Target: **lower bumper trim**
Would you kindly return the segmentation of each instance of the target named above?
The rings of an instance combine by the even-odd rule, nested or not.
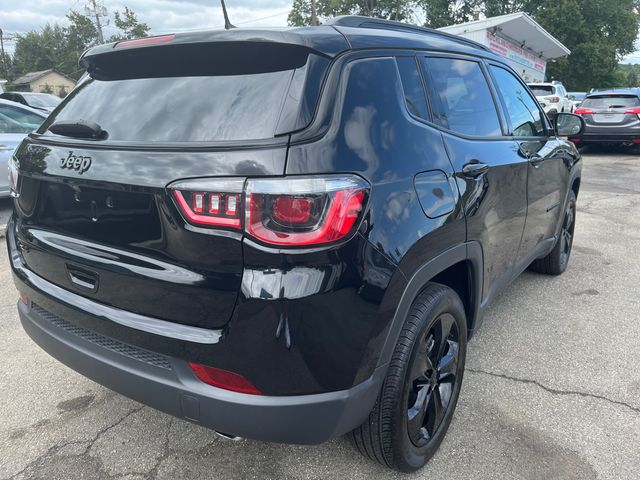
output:
[[[169,414],[208,427],[229,437],[240,437],[284,443],[317,444],[347,433],[365,421],[375,402],[386,369],[380,366],[371,378],[347,390],[317,394],[279,397],[251,395],[228,391],[204,384],[196,378],[184,359],[165,357],[171,368],[167,369],[131,355],[127,355],[52,322],[40,310],[18,302],[18,309],[23,328],[37,344],[55,358],[85,376],[117,392]]]

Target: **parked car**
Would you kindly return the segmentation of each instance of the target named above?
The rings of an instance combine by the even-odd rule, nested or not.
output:
[[[542,83],[529,83],[528,85],[531,90],[538,100],[546,113],[552,120],[556,113],[569,112],[573,112],[572,104],[562,83],[558,81]]]
[[[20,92],[5,92],[0,95],[0,99],[8,100],[22,104],[49,113],[61,102],[61,98],[57,97],[56,95],[44,93]]]
[[[572,104],[572,112],[577,108],[578,108],[586,96],[586,92],[569,92],[568,95],[567,95]]]
[[[585,119],[586,126],[583,133],[572,137],[571,140],[577,143],[630,144],[640,143],[640,89],[616,89],[607,91],[597,91],[586,96],[579,108],[574,111]]]
[[[566,270],[571,250],[581,172],[581,157],[572,143],[556,135],[578,135],[584,124],[578,115],[558,114],[556,132],[508,61],[476,42],[429,29],[364,17],[340,17],[320,27],[248,31],[240,29],[160,36],[93,47],[80,60],[90,75],[18,150],[15,156],[19,195],[6,237],[19,297],[18,310],[24,329],[45,351],[85,376],[150,406],[230,436],[312,445],[348,433],[359,450],[383,465],[405,471],[418,470],[436,452],[452,419],[462,382],[468,338],[478,329],[488,303],[526,268],[555,276]]]
[[[41,111],[29,108],[11,101],[0,99],[0,171],[4,172],[10,158],[17,146],[27,134],[39,127],[46,117]],[[9,196],[10,192],[7,176],[3,174],[0,177],[0,199]]]

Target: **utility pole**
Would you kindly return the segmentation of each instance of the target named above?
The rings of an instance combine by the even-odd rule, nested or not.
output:
[[[88,4],[84,6],[86,14],[90,16],[95,18],[95,25],[97,33],[99,43],[102,44],[104,43],[103,26],[101,22],[101,17],[107,17],[107,12],[106,7],[98,0],[89,0]]]
[[[314,26],[318,26],[318,22],[316,8],[316,4],[315,0],[310,0],[311,10],[311,25]]]
[[[225,22],[224,29],[228,30],[232,28],[236,28],[230,21],[227,13],[226,6],[224,0],[221,0],[221,4],[223,12],[223,14]]]
[[[7,75],[9,74],[8,69],[6,63],[4,47],[3,31],[0,27],[0,51],[2,67],[3,67],[2,71],[4,71]]]

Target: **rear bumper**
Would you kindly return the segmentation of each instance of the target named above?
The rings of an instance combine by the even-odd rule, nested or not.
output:
[[[362,423],[366,418],[376,399],[383,371],[379,368],[373,377],[348,390],[309,395],[291,396],[263,396],[243,394],[208,386],[197,379],[184,360],[169,357],[135,347],[80,327],[53,314],[33,303],[29,306],[19,302],[18,309],[23,328],[37,344],[55,358],[83,375],[119,393],[169,414],[233,436],[285,443],[317,444],[348,432]]]

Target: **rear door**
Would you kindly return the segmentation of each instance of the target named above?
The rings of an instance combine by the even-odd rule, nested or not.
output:
[[[526,210],[526,194],[527,160],[518,154],[518,143],[511,138],[503,135],[504,122],[487,78],[486,70],[481,62],[469,57],[448,57],[433,56],[424,58],[423,65],[429,88],[429,95],[435,121],[443,130],[443,140],[459,180],[458,184],[465,207],[467,226],[467,238],[481,243],[484,256],[484,297],[488,296],[511,278],[511,269],[516,259],[525,222]]]
[[[568,183],[569,171],[564,161],[565,148],[545,123],[545,117],[521,80],[509,70],[497,64],[490,64],[489,67],[502,103],[507,114],[509,128],[508,133],[518,143],[520,155],[528,161],[527,189],[528,209],[523,237],[518,256],[523,259],[535,253],[537,248],[542,248],[545,240],[552,241],[559,216],[563,209],[562,201],[564,200]]]

